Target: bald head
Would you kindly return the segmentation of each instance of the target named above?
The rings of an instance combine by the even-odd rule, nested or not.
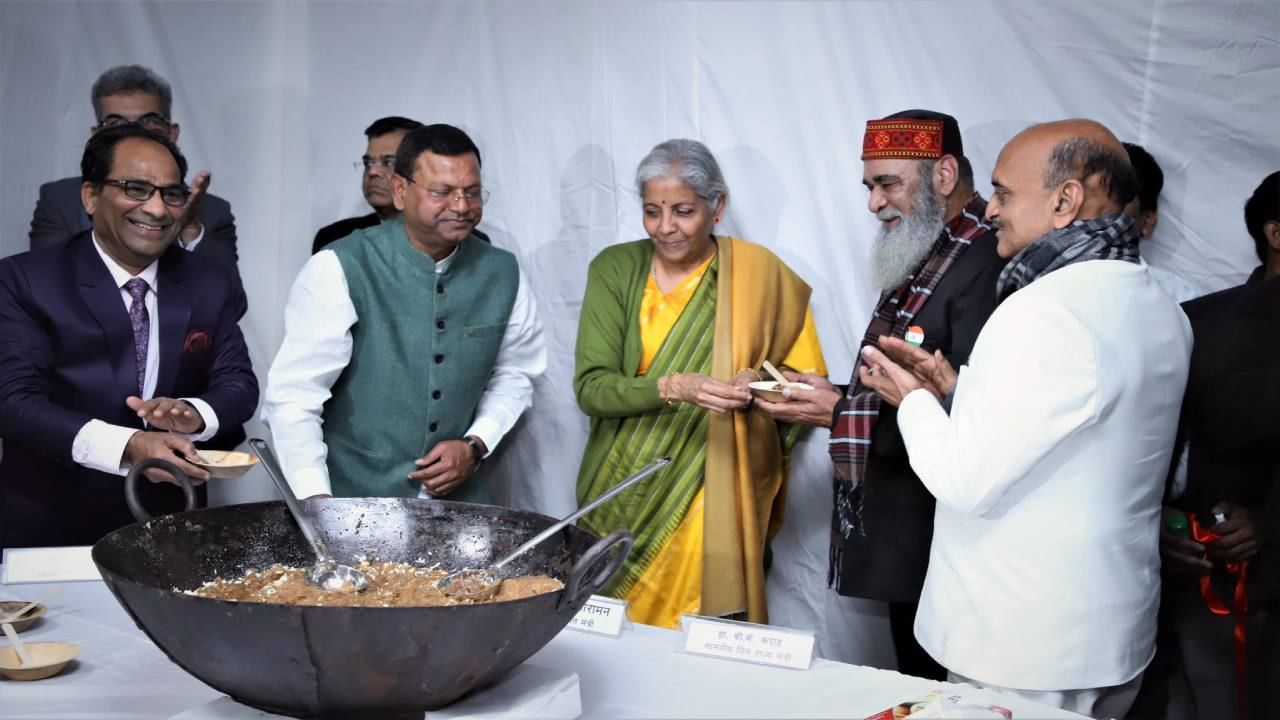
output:
[[[1078,220],[1088,220],[1120,211],[1136,194],[1136,180],[1123,145],[1106,127],[1092,120],[1073,119],[1032,126],[1015,136],[1000,152],[992,178],[995,190],[986,215],[998,226],[1000,256],[1010,257],[1046,233],[1065,227]]]

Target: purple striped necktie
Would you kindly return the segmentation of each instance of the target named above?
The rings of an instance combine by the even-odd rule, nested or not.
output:
[[[129,315],[134,339],[138,394],[138,398],[144,398],[145,377],[149,339],[149,317],[145,304],[145,297],[149,287],[146,281],[140,278],[134,277],[125,283],[124,288],[130,295],[132,300],[129,310]]]

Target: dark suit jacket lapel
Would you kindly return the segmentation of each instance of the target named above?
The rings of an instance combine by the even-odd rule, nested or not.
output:
[[[157,383],[155,393],[157,397],[172,397],[179,366],[181,362],[192,306],[191,287],[185,282],[180,253],[188,252],[172,245],[160,261],[157,278],[159,289],[157,294],[159,322],[159,346],[160,356]]]
[[[71,240],[71,250],[76,281],[81,297],[87,308],[101,326],[109,354],[109,361],[122,398],[139,394],[132,327],[118,287],[114,283],[113,278],[95,249],[91,234],[84,233]]]

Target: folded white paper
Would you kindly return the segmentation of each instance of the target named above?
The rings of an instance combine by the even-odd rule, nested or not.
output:
[[[6,584],[59,582],[100,580],[101,576],[91,557],[92,546],[74,546],[68,547],[33,548],[6,548],[3,552],[3,571],[0,583]]]

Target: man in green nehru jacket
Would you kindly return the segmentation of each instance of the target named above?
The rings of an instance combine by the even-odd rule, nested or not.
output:
[[[385,496],[445,497],[466,502],[490,502],[488,490],[471,475],[531,404],[533,380],[545,370],[545,347],[533,297],[513,255],[474,236],[488,193],[482,187],[480,151],[462,130],[440,123],[409,131],[397,149],[392,190],[399,219],[355,232],[312,256],[296,278],[285,308],[285,338],[269,373],[263,417],[270,427],[278,456],[298,497]]]

